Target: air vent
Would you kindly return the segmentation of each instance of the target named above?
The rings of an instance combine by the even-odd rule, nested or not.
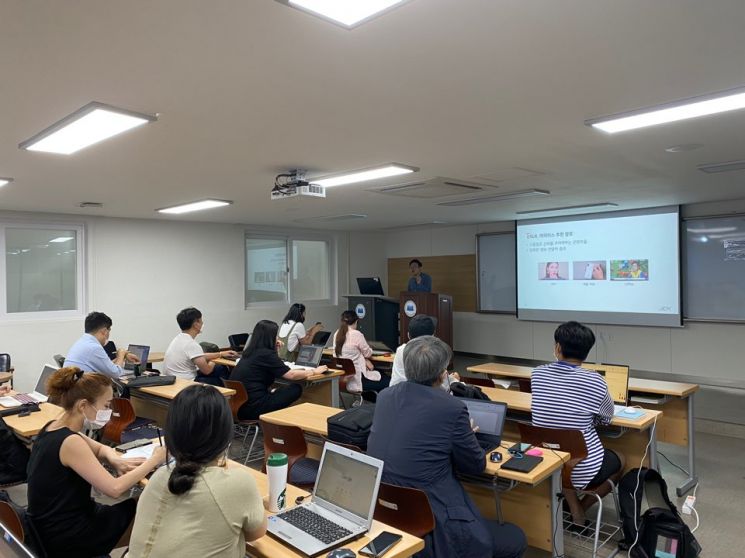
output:
[[[101,208],[103,207],[103,203],[97,202],[82,202],[77,205],[82,208]]]
[[[369,191],[383,194],[392,195],[422,199],[429,199],[442,198],[450,196],[474,194],[486,189],[493,190],[493,186],[479,184],[450,178],[441,177],[437,177],[426,181],[420,181],[396,184],[379,188],[370,189]]]
[[[531,189],[527,190],[509,192],[502,194],[483,196],[472,198],[468,198],[455,201],[441,202],[436,205],[454,207],[501,201],[531,197],[551,195],[548,190]]]
[[[368,216],[365,214],[341,214],[343,215],[324,216],[304,218],[300,219],[296,219],[295,222],[332,222],[349,221],[366,219]]]
[[[592,209],[611,208],[618,207],[618,204],[610,202],[600,202],[600,203],[566,206],[542,209],[518,211],[515,213],[519,215],[553,212],[568,211],[577,211],[587,209]]]
[[[734,171],[745,170],[745,160],[740,160],[734,161],[720,163],[700,165],[696,168],[702,172],[711,174],[715,173],[732,172]]]

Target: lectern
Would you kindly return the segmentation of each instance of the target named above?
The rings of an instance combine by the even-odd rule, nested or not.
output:
[[[376,295],[344,295],[348,300],[348,309],[358,314],[358,328],[368,341],[372,340],[382,342],[392,350],[395,351],[399,343],[398,321],[399,305],[397,299]]]
[[[435,336],[442,340],[452,348],[453,344],[453,319],[452,296],[440,293],[412,292],[405,291],[400,293],[400,312],[401,322],[400,329],[403,342],[407,340],[408,325],[411,318],[419,314],[434,316],[437,320],[437,325]]]

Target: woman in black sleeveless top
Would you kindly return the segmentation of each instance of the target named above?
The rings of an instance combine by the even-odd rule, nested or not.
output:
[[[91,486],[110,497],[118,498],[164,461],[165,448],[157,448],[150,459],[124,459],[114,450],[80,434],[81,430],[103,428],[112,413],[109,407],[113,394],[109,377],[94,373],[84,373],[75,367],[61,368],[51,376],[47,388],[50,398],[62,406],[65,412],[56,420],[46,425],[34,443],[28,467],[28,513],[49,558],[85,558],[106,555],[115,547],[134,517],[136,503],[132,498],[112,506],[98,504],[91,497]],[[114,477],[103,467],[102,462],[116,470],[121,476]]]

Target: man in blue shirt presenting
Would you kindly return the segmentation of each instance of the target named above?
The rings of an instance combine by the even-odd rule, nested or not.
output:
[[[413,276],[409,280],[407,289],[408,291],[423,292],[432,292],[432,281],[431,276],[421,271],[422,265],[421,261],[417,259],[412,259],[409,263],[409,267]]]

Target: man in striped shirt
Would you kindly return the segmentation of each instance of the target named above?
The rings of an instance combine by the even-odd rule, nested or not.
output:
[[[531,378],[532,400],[532,423],[536,426],[568,430],[581,430],[586,444],[588,456],[575,467],[572,474],[572,483],[576,489],[595,488],[602,485],[598,492],[601,497],[610,492],[610,484],[604,481],[610,479],[617,482],[623,470],[624,458],[612,450],[604,449],[594,426],[609,424],[613,416],[614,406],[604,378],[596,372],[580,367],[595,343],[595,336],[589,328],[577,322],[571,321],[559,325],[554,334],[556,362],[540,366],[533,370]],[[574,491],[565,491],[567,502],[572,512],[574,524],[585,525],[585,511],[597,500],[593,497],[585,497],[580,501]]]

